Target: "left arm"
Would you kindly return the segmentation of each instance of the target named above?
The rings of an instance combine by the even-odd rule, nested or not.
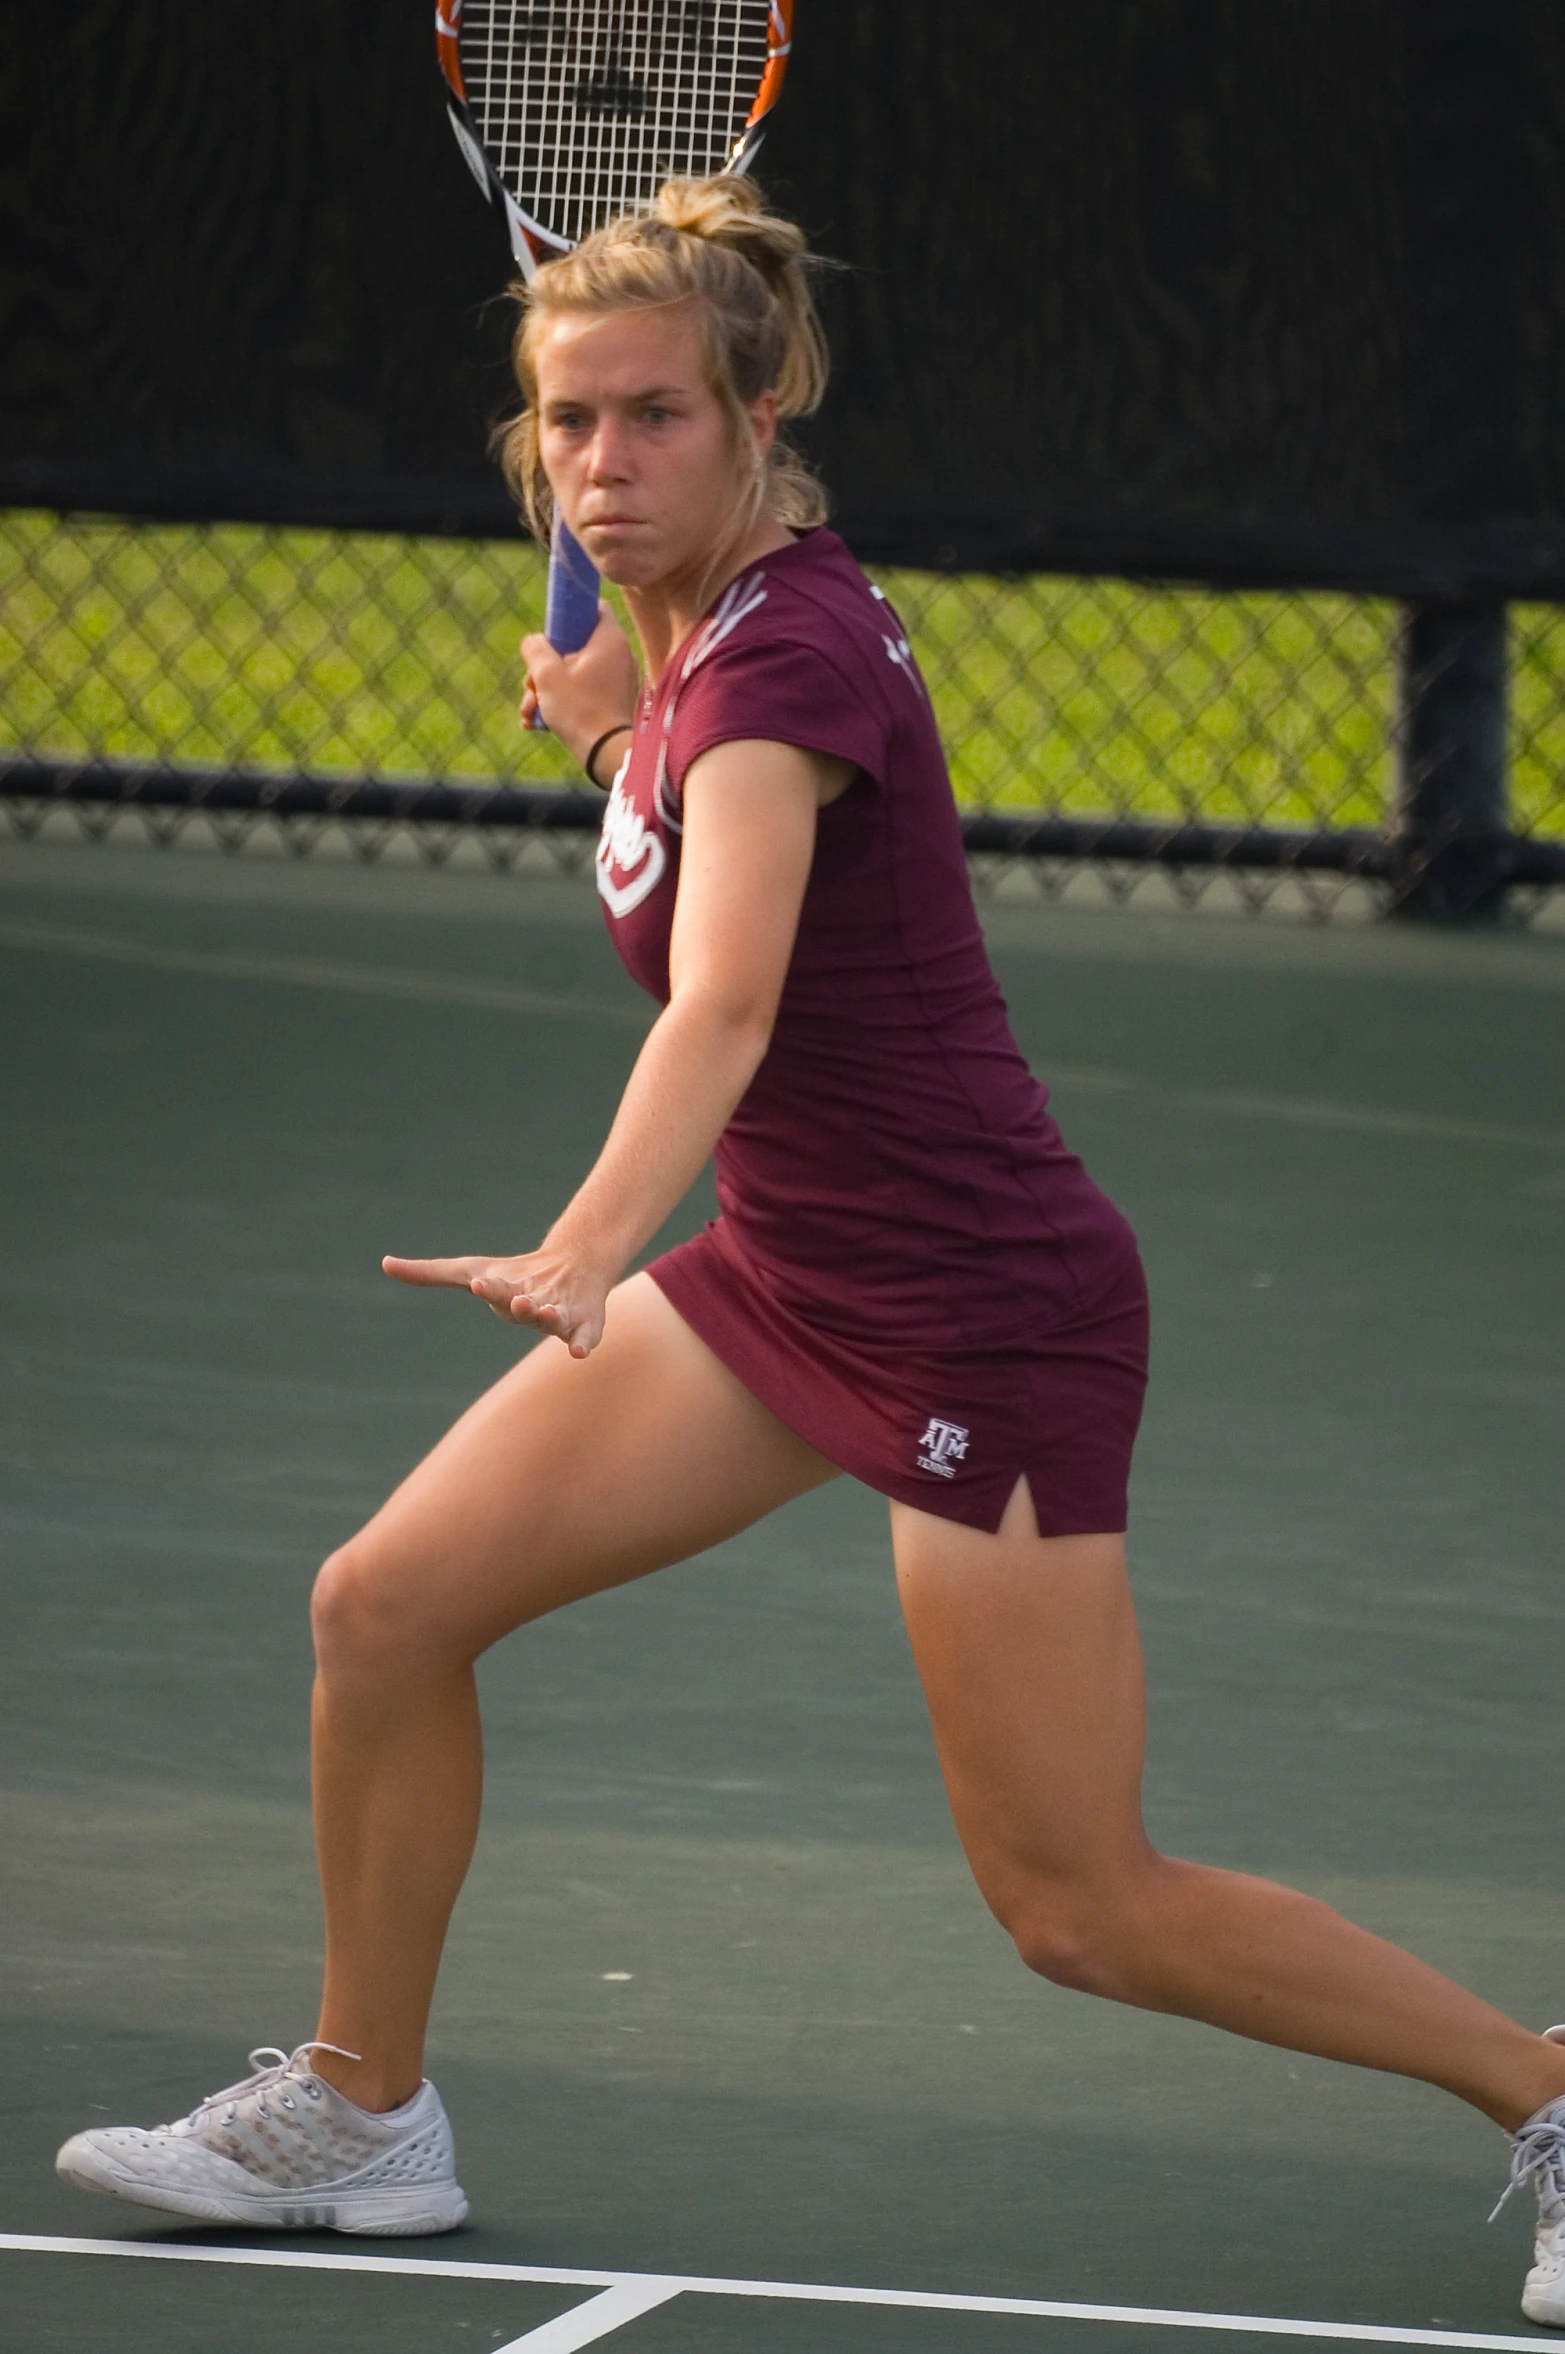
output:
[[[671,997],[637,1057],[608,1138],[592,1170],[537,1249],[514,1257],[384,1261],[385,1271],[405,1282],[466,1287],[502,1316],[566,1339],[574,1356],[584,1359],[602,1336],[605,1296],[688,1190],[767,1051],[790,958],[813,853],[817,809],[844,789],[852,774],[848,763],[766,740],[721,744],[694,762],[685,779],[683,844],[670,956]]]

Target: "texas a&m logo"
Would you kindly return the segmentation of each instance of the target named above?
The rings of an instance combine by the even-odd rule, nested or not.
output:
[[[616,774],[603,823],[596,856],[597,888],[613,917],[622,918],[641,904],[656,887],[668,863],[663,842],[628,797],[626,789],[630,756],[628,752]]]
[[[920,1468],[947,1479],[955,1477],[954,1462],[964,1460],[967,1452],[970,1434],[966,1428],[936,1417],[931,1417],[919,1443],[921,1451],[917,1459]]]

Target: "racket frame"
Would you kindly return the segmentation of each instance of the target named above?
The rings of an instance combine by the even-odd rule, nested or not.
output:
[[[435,20],[437,57],[446,87],[446,100],[453,131],[474,178],[504,218],[513,253],[525,281],[531,279],[540,263],[571,250],[571,242],[544,227],[526,211],[518,196],[507,187],[492,163],[471,114],[461,65],[460,36],[465,0],[437,0]],[[724,172],[742,174],[751,168],[781,94],[791,52],[794,0],[768,0],[769,27],[766,63],[751,110],[722,168]]]
[[[460,44],[464,0],[436,0],[436,51],[446,88],[447,111],[456,140],[472,175],[504,219],[512,251],[526,283],[531,281],[541,263],[571,250],[571,242],[534,220],[494,167],[471,114],[462,70]],[[551,541],[545,629],[551,644],[563,655],[581,650],[598,619],[598,575],[588,555],[557,513]],[[771,114],[780,98],[791,52],[794,0],[768,0],[768,44],[764,69],[750,112],[722,168],[727,173],[746,174],[759,150]],[[532,723],[541,730],[545,724],[539,717]]]

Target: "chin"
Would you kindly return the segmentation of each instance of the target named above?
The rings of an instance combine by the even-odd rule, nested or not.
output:
[[[667,568],[656,552],[646,548],[634,548],[613,544],[601,550],[588,546],[587,551],[601,576],[619,587],[647,587],[665,577]]]

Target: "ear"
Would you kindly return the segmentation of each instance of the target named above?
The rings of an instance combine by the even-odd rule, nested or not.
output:
[[[776,442],[778,426],[777,397],[775,390],[768,389],[748,406],[747,413],[756,449],[763,460],[769,456]]]

